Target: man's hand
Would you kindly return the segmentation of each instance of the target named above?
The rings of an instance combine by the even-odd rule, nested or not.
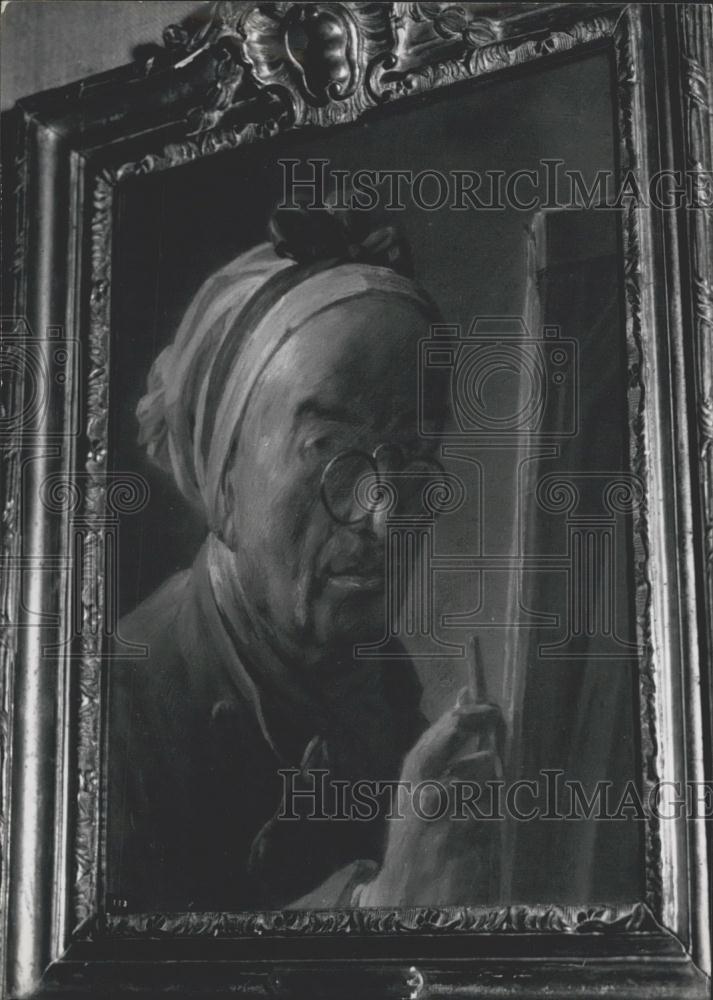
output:
[[[502,778],[501,758],[504,726],[499,707],[484,700],[485,686],[477,645],[471,644],[470,683],[460,694],[454,707],[443,714],[421,737],[404,762],[401,779],[407,785],[399,790],[399,815],[389,821],[384,861],[376,878],[362,889],[359,899],[360,906],[455,905],[489,902],[497,887],[500,858],[499,821],[475,818],[462,799],[469,799],[472,788],[456,790],[458,782],[483,784]],[[421,782],[435,782],[443,788],[424,788],[419,796],[420,816],[413,809],[413,791]],[[435,814],[447,799],[448,807],[441,818],[429,820],[423,816]],[[486,816],[489,811],[489,796],[485,791],[480,807]]]

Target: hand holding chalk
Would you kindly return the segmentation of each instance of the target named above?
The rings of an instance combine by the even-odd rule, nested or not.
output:
[[[471,700],[476,703],[487,702],[487,686],[480,645],[479,638],[476,634],[472,634],[468,642],[468,657],[467,661],[468,681],[468,690]]]

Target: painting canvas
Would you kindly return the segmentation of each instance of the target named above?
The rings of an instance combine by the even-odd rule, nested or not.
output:
[[[321,137],[231,153],[209,169],[198,165],[126,190],[121,203],[114,261],[115,472],[142,476],[145,505],[122,523],[116,545],[120,584],[109,702],[108,906],[116,910],[449,905],[520,901],[617,901],[635,897],[641,882],[640,830],[631,809],[617,813],[625,789],[635,788],[636,645],[632,617],[632,515],[640,491],[629,465],[625,333],[622,309],[616,207],[577,202],[572,177],[589,190],[603,174],[613,199],[614,151],[607,59],[583,61]],[[603,781],[608,789],[599,820],[582,810]],[[573,134],[568,124],[586,106],[593,126]]]

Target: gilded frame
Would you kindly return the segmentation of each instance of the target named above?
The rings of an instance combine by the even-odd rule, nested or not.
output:
[[[108,916],[98,909],[101,846],[102,540],[107,523],[136,500],[113,489],[106,470],[113,198],[121,183],[289,129],[337,126],[419,93],[599,48],[610,52],[616,94],[620,171],[632,170],[643,188],[654,169],[712,170],[713,9],[709,4],[529,3],[516,4],[320,3],[348,37],[343,76],[318,90],[286,48],[284,27],[299,3],[217,2],[208,22],[166,29],[165,45],[134,65],[23,101],[15,112],[17,192],[9,213],[17,234],[11,315],[23,318],[28,339],[60,326],[83,345],[88,362],[76,377],[50,387],[45,407],[34,407],[30,375],[11,384],[3,459],[5,469],[3,611],[8,625],[3,652],[2,764],[6,983],[9,996],[163,994],[226,996],[238,991],[264,996],[523,996],[705,997],[709,987],[708,848],[704,823],[649,823],[646,834],[646,897],[625,906],[464,908],[422,910]],[[710,207],[659,213],[632,200],[625,211],[623,233],[632,469],[647,486],[637,520],[637,592],[643,781],[710,780],[710,655],[713,637],[713,226]],[[73,613],[83,620],[79,656],[58,649],[52,671],[42,650],[54,641],[61,616]],[[84,530],[83,564],[63,572],[70,522]],[[49,512],[39,497],[49,481],[70,487]],[[44,626],[28,628],[26,608],[43,611]],[[56,573],[46,574],[48,551],[56,561]],[[47,338],[32,350],[51,350]]]

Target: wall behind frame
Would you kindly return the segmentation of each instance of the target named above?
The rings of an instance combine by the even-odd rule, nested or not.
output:
[[[0,75],[0,111],[8,110],[20,98],[123,65],[131,61],[132,50],[137,46],[160,41],[163,28],[184,18],[208,3],[194,0],[10,0],[4,7],[0,19],[0,52],[2,57]]]

